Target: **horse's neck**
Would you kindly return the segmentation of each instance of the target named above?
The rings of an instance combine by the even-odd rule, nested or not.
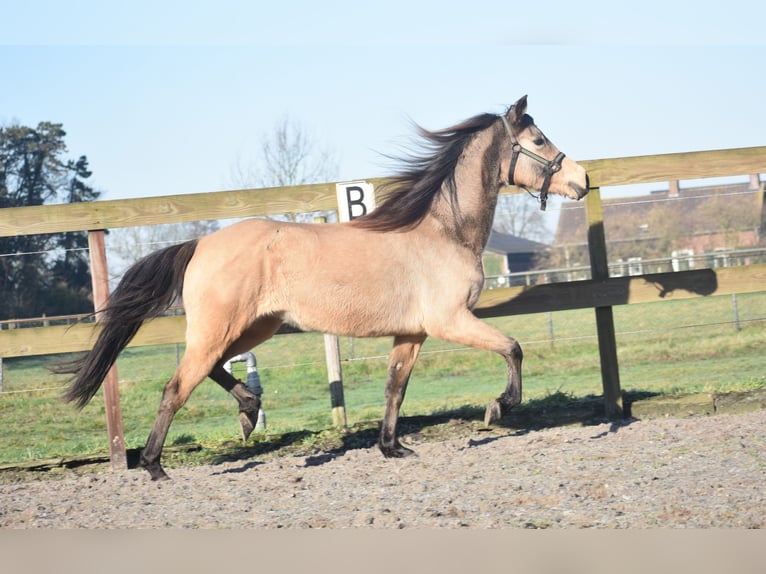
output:
[[[477,135],[466,147],[455,169],[456,199],[454,203],[444,183],[442,193],[432,207],[431,215],[447,237],[472,251],[477,256],[481,256],[491,231],[500,184],[499,171],[499,155],[493,141],[493,130],[486,130]]]

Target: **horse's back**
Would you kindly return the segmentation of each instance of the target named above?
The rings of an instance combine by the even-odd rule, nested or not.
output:
[[[402,323],[408,323],[407,329],[417,328],[413,321],[403,320],[412,302],[412,296],[400,289],[402,267],[407,265],[403,249],[394,245],[399,241],[343,224],[313,225],[253,219],[240,222],[201,238],[195,255],[188,267],[184,283],[184,302],[189,318],[217,316],[223,322],[243,315],[251,321],[262,315],[277,315],[302,329],[344,334],[375,335],[402,328]]]

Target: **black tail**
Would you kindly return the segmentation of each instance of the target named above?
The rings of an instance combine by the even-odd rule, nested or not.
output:
[[[146,319],[156,316],[168,308],[181,292],[185,270],[196,249],[197,241],[193,240],[182,244],[172,246],[150,254],[129,268],[112,294],[105,309],[99,311],[101,331],[92,350],[77,359],[57,365],[53,370],[58,373],[69,373],[74,375],[71,383],[64,395],[65,402],[75,402],[78,408],[83,408],[97,392],[110,368]]]

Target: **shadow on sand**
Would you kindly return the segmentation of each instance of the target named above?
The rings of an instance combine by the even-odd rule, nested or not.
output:
[[[586,426],[612,422],[611,433],[631,422],[630,404],[657,395],[647,391],[626,391],[623,396],[625,418],[610,421],[605,415],[603,398],[599,396],[574,397],[560,392],[538,399],[533,399],[520,405],[490,429],[483,428],[484,408],[466,407],[418,416],[404,416],[399,419],[399,435],[407,442],[431,441],[462,437],[467,438],[469,446],[482,446],[506,436],[519,436],[535,430],[577,424]],[[219,464],[240,460],[244,463],[242,468],[236,467],[224,472],[242,472],[260,464],[252,459],[278,452],[289,456],[304,457],[304,466],[318,466],[344,455],[350,450],[372,448],[377,444],[380,422],[358,423],[346,430],[300,431],[257,438],[254,444],[230,445],[212,456],[210,464]]]

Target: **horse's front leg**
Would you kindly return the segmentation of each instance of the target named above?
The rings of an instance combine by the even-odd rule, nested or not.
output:
[[[390,357],[387,380],[385,389],[386,409],[380,433],[379,448],[385,457],[402,457],[413,454],[412,450],[401,445],[397,437],[396,429],[400,407],[403,401],[412,369],[417,359],[419,351],[426,338],[425,334],[416,336],[399,336],[394,338],[394,345]]]
[[[521,366],[523,357],[523,353],[521,347],[517,341],[508,336],[507,351],[501,353],[505,359],[508,367],[508,381],[506,389],[500,396],[489,403],[485,411],[484,422],[486,427],[499,420],[507,414],[512,408],[520,403],[522,399],[522,385]]]
[[[521,402],[522,394],[522,363],[523,355],[520,344],[511,337],[507,336],[475,317],[470,310],[465,309],[457,312],[452,316],[452,320],[441,325],[431,333],[435,337],[481,349],[492,351],[499,354],[505,359],[508,370],[508,379],[506,388],[502,394],[488,405],[485,412],[484,424],[487,426],[505,416],[513,407]]]

